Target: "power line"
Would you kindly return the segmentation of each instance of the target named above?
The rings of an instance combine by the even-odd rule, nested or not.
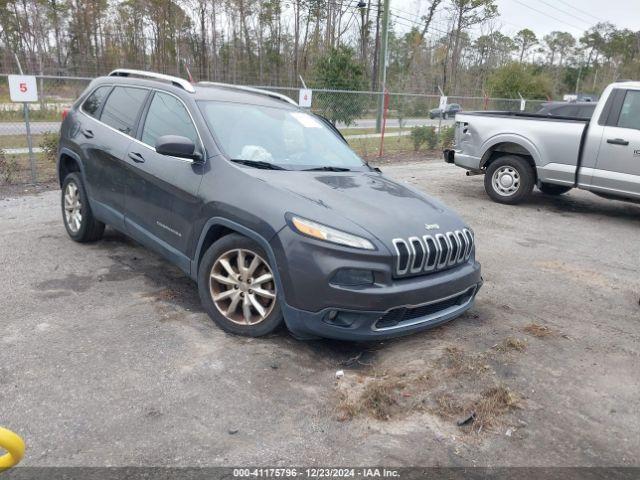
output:
[[[588,25],[590,26],[594,25],[592,21],[588,21],[581,18],[576,15],[575,12],[568,12],[555,6],[554,5],[549,3],[545,0],[539,0],[539,1],[560,12]]]
[[[580,31],[580,32],[584,32],[586,30],[582,27],[579,27],[560,19],[549,14],[545,12],[530,6],[525,3],[518,0],[512,0],[515,2],[523,6],[544,16],[555,20],[563,24]]]
[[[608,20],[603,19],[593,15],[586,11],[574,6],[563,0],[556,0],[575,10],[579,11],[584,14],[600,22],[608,22]]]

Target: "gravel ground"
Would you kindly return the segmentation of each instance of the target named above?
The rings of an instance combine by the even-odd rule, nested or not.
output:
[[[462,171],[437,160],[383,167],[387,175],[410,183],[439,198],[459,212],[475,230],[485,283],[474,308],[461,318],[435,330],[392,341],[367,345],[330,341],[300,342],[283,331],[264,339],[237,338],[220,332],[200,309],[195,285],[168,263],[111,229],[99,244],[81,245],[69,241],[60,220],[58,190],[0,199],[0,259],[2,263],[0,317],[0,424],[21,434],[28,444],[25,466],[179,465],[286,465],[557,466],[638,465],[640,409],[640,287],[638,241],[640,206],[608,201],[578,190],[554,199],[536,192],[528,203],[514,208],[493,203],[484,194],[481,177],[465,178]],[[483,430],[458,428],[454,419],[428,408],[395,408],[385,421],[363,412],[346,419],[340,415],[340,395],[383,375],[410,378],[404,374],[423,370],[438,380],[406,388],[428,401],[435,390],[471,394],[489,385],[506,385],[518,400],[502,420]],[[487,360],[489,372],[470,375],[434,368],[441,356],[456,351]],[[502,355],[498,345],[511,337],[524,345]],[[523,329],[534,323],[549,334],[538,338]],[[343,380],[334,378],[338,368],[346,370]]]

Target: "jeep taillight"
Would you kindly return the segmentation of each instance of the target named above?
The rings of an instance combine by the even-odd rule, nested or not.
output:
[[[68,114],[70,109],[68,108],[64,108],[61,114],[62,120],[63,122],[66,118]]]

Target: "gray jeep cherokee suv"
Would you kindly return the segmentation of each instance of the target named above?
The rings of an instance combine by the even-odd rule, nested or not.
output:
[[[291,99],[271,92],[229,85],[202,83],[194,85],[176,77],[130,70],[117,70],[93,81],[71,108],[62,123],[58,162],[64,224],[71,239],[82,242],[99,240],[107,223],[164,256],[197,282],[202,304],[212,319],[225,331],[250,336],[266,335],[284,322],[293,334],[301,338],[326,337],[354,340],[366,340],[407,334],[451,320],[470,308],[481,284],[480,265],[475,261],[473,233],[459,217],[439,202],[386,177],[360,160],[329,121],[300,109]]]

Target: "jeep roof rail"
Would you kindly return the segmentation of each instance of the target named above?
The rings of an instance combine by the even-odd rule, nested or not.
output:
[[[197,85],[223,87],[241,90],[245,91],[264,95],[284,101],[295,106],[299,106],[294,100],[287,96],[282,94],[262,89],[252,87],[230,84],[222,83],[218,82],[202,81]]]
[[[169,82],[174,85],[179,87],[190,93],[194,93],[195,89],[189,81],[178,77],[154,72],[130,69],[115,69],[107,75],[110,76],[135,76]]]

